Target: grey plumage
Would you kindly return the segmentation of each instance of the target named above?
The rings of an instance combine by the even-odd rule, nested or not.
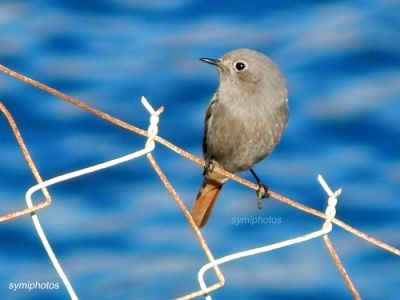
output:
[[[288,92],[286,82],[278,67],[267,57],[261,53],[248,49],[237,49],[223,55],[220,59],[202,59],[203,61],[216,65],[219,71],[220,83],[218,89],[212,98],[207,109],[205,120],[205,126],[203,142],[203,153],[205,160],[234,173],[248,170],[271,153],[279,141],[287,124],[288,118]],[[211,211],[219,191],[226,179],[215,172],[208,172],[200,190],[192,211],[192,215],[199,226],[204,225]],[[203,192],[208,183],[219,189],[208,196]]]

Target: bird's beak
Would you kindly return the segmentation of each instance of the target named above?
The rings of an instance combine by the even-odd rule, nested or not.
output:
[[[207,63],[212,65],[219,66],[221,62],[220,61],[219,59],[205,58],[200,58],[200,60]]]

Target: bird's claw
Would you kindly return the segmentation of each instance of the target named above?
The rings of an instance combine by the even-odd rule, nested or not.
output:
[[[258,209],[262,209],[262,205],[263,199],[266,199],[270,197],[270,191],[268,187],[264,184],[261,182],[258,183],[258,188],[256,192],[257,193],[258,203]]]
[[[210,173],[212,172],[215,167],[215,163],[212,161],[211,160],[207,160],[205,165],[204,168],[203,172],[203,176],[205,176]]]

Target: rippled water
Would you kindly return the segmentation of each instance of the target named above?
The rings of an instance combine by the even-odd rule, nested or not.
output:
[[[290,95],[290,122],[283,140],[272,156],[255,168],[273,190],[321,210],[325,207],[325,196],[315,177],[321,172],[332,186],[345,188],[338,206],[338,217],[358,228],[395,246],[399,246],[400,180],[399,143],[400,125],[400,9],[398,1],[213,1],[120,1],[1,1],[0,6],[0,63],[60,90],[112,115],[143,128],[148,126],[147,114],[138,100],[144,94],[155,107],[166,106],[160,122],[160,135],[196,155],[200,155],[204,110],[217,84],[216,71],[198,61],[199,57],[217,57],[234,48],[249,47],[266,53],[279,65],[288,80]],[[169,299],[197,289],[197,271],[206,260],[184,218],[144,158],[49,188],[54,200],[52,206],[40,212],[39,216],[59,259],[81,299]],[[14,116],[43,177],[48,178],[135,151],[143,146],[144,140],[5,75],[0,76],[0,99],[7,105]],[[214,293],[216,299],[351,299],[350,295],[321,240],[314,240],[307,243],[246,259],[223,266],[227,286]],[[274,201],[267,202],[261,211],[257,210],[254,192],[230,181],[224,189],[210,221],[203,231],[211,249],[216,257],[294,237],[318,229],[322,221]],[[66,292],[51,265],[34,231],[29,216],[1,224],[0,293],[2,299],[66,299]],[[331,237],[353,280],[365,299],[396,299],[400,293],[400,259],[335,227]],[[0,124],[0,180],[1,214],[22,208],[24,193],[34,182],[25,165],[6,124],[3,120]],[[201,181],[201,168],[158,145],[154,155],[186,204],[191,205]],[[9,284],[28,281],[60,283],[58,290],[10,291]],[[234,219],[242,217],[281,221],[234,225]]]

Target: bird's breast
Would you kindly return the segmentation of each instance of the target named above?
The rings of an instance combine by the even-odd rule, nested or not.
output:
[[[249,169],[255,164],[270,154],[278,142],[282,134],[287,122],[287,104],[282,106],[272,105],[262,99],[240,99],[240,101],[219,101],[213,111],[206,136],[207,148],[206,158],[212,159],[224,168],[232,172],[244,171]]]

